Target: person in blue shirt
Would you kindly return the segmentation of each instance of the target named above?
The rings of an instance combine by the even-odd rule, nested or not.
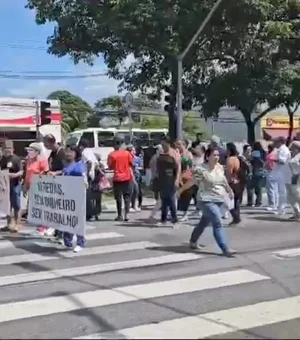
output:
[[[142,203],[142,193],[141,189],[142,181],[142,173],[141,175],[142,164],[143,160],[142,159],[141,154],[138,154],[133,146],[134,145],[129,145],[128,147],[127,145],[127,150],[132,153],[133,157],[132,171],[133,175],[132,191],[131,196],[131,211],[140,211]]]
[[[86,178],[85,168],[85,164],[81,159],[81,152],[78,146],[74,145],[66,146],[65,153],[66,161],[61,175],[68,176],[82,176]],[[72,248],[73,244],[73,239],[74,235],[65,231],[63,236],[64,240],[65,247]],[[82,250],[85,244],[85,240],[83,236],[76,235],[77,240],[77,244],[75,248],[74,247],[74,252],[78,252]]]

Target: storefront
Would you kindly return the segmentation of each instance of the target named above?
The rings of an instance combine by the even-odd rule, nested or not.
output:
[[[289,119],[288,115],[276,115],[268,114],[268,115],[262,118],[260,123],[261,127],[262,138],[266,140],[271,140],[278,137],[283,137],[287,138],[288,137],[289,125]],[[298,117],[300,116],[294,117],[294,124],[293,137],[296,133],[300,132],[300,117]]]

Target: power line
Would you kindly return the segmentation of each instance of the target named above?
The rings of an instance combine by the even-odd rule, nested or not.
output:
[[[13,74],[15,75],[0,74],[0,78],[4,79],[23,80],[53,80],[72,79],[76,79],[95,78],[109,75],[105,72],[105,73],[86,74],[84,75],[74,75],[66,76],[68,75],[62,76],[64,75],[58,76],[50,76],[52,75],[46,76],[37,76],[23,75],[19,75]]]
[[[0,70],[0,74],[12,73],[15,74],[15,73],[20,74],[69,74],[74,72],[68,71],[19,71],[5,70]]]
[[[46,53],[47,49],[46,47],[38,46],[29,45],[19,44],[0,44],[0,47],[3,48],[19,49],[32,50],[45,51]]]

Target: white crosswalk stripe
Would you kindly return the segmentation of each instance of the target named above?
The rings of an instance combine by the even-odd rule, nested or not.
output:
[[[128,240],[124,233],[90,228],[87,234],[88,243],[86,249],[77,254],[69,250],[58,249],[56,244],[46,240],[37,241],[28,234],[17,241],[10,241],[14,245],[4,248],[1,244],[9,242],[4,234],[0,240],[0,308],[0,328],[1,338],[14,338],[27,339],[31,338],[76,339],[196,339],[220,336],[292,320],[300,319],[300,295],[284,297],[281,291],[276,295],[263,298],[262,291],[268,292],[274,283],[270,275],[254,270],[240,267],[198,272],[207,255],[185,251],[177,253],[158,243],[145,240]],[[299,253],[299,249],[283,249],[268,253],[272,256],[291,256]],[[231,298],[235,289],[241,290],[244,301]],[[26,242],[26,249],[16,247],[16,242]],[[185,274],[175,274],[179,267],[184,268]],[[48,244],[46,246],[37,247],[37,242]],[[10,255],[4,255],[9,249]],[[188,270],[193,267],[196,271]]]

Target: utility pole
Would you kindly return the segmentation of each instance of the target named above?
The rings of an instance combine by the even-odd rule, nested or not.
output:
[[[182,107],[183,95],[182,83],[183,73],[183,61],[185,57],[202,32],[211,18],[222,2],[224,0],[218,0],[215,4],[202,23],[199,28],[190,41],[186,48],[181,54],[177,56],[177,66],[178,70],[177,79],[177,134],[178,138],[182,138],[183,133],[182,129],[183,119],[183,111]]]

